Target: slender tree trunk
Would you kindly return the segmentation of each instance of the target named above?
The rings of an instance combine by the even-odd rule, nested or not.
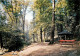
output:
[[[54,42],[54,38],[55,26],[55,11],[53,11],[53,16],[52,19],[53,24],[51,32],[51,39],[50,44],[53,44]],[[53,10],[55,9],[55,0],[53,0]]]
[[[62,32],[63,31],[63,27],[61,23],[60,25],[60,32]]]
[[[64,31],[63,30],[63,26],[64,25],[60,24],[60,32]],[[63,19],[61,19],[62,17],[61,18],[61,13],[60,11],[60,16],[61,21],[63,21]]]
[[[3,47],[3,43],[2,38],[1,36],[1,49]]]
[[[44,31],[44,41],[45,39],[45,29]]]
[[[42,35],[42,25],[40,29],[40,34],[41,42],[43,42]],[[40,9],[40,15],[42,13],[41,10],[41,6]]]
[[[33,33],[33,42],[35,42],[35,35]]]
[[[36,34],[37,40],[38,43],[38,34]]]
[[[22,20],[22,27],[23,35],[24,35],[24,27],[25,29],[24,25],[25,21],[23,20],[25,19],[24,16],[24,6],[23,4],[23,9]],[[23,36],[23,38],[25,42],[25,37]]]
[[[42,26],[40,29],[40,34],[41,42],[43,42],[42,35]]]
[[[22,29],[23,27],[23,35],[24,35],[24,27],[25,29],[24,24],[24,17],[22,16],[23,25]],[[25,42],[25,37],[23,36],[23,38]]]
[[[25,34],[25,18],[27,7],[28,6],[23,5],[23,14],[22,18],[23,22],[23,34]],[[24,41],[26,39],[24,35],[23,39],[24,37]],[[24,1],[24,3],[25,3],[25,2]]]
[[[0,45],[1,45],[1,48],[3,47],[3,41],[2,41],[2,36],[0,36]],[[0,34],[1,35],[1,34]]]
[[[15,13],[17,13],[16,6],[17,8],[17,1],[15,0]],[[18,20],[17,15],[15,15],[16,21],[16,27],[19,27],[17,26],[17,22]]]

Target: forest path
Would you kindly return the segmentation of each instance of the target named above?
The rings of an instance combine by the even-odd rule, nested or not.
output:
[[[62,47],[60,44],[48,45],[48,43],[38,43],[40,44],[37,43],[35,44],[33,44],[29,46],[22,51],[19,52],[19,55],[22,56],[65,56],[67,53],[72,51],[75,50],[75,47],[72,48],[71,44],[70,46],[66,46]],[[65,55],[65,53],[66,53],[66,54]]]
[[[19,52],[20,55],[29,55],[31,53],[40,49],[46,49],[47,47],[47,43],[33,43],[33,44],[27,47],[22,51]]]
[[[64,46],[66,45],[62,46],[58,43],[56,43],[52,45],[48,45],[48,43],[46,42],[44,43],[34,43],[26,47],[25,45],[25,47],[22,51],[18,52],[17,51],[15,52],[9,52],[3,55],[0,56],[79,56],[75,53],[79,52],[77,53],[80,55],[80,47],[79,46],[78,47],[77,47],[75,44],[72,48],[72,45],[68,45]],[[78,48],[79,47],[79,48],[79,49],[76,48]]]

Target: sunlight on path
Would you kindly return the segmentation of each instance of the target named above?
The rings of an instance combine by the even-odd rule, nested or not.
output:
[[[32,54],[26,55],[24,56],[65,56],[69,50],[70,51],[74,49],[74,48],[67,46],[69,47],[62,47],[62,46],[58,44],[53,44],[55,45],[47,45],[47,47],[45,48],[40,49],[31,53]]]
[[[75,45],[73,49],[72,46],[69,46],[63,47],[59,44],[48,45],[47,43],[35,43],[37,44],[34,43],[29,46],[24,48],[25,49],[19,52],[15,52],[15,53],[19,54],[14,56],[66,56],[64,55],[69,54],[68,56],[72,55],[72,53],[70,54],[68,53],[72,51],[73,53],[72,49],[73,51],[75,49]],[[7,53],[4,55],[2,56],[13,56],[12,53],[12,52],[8,53],[7,55]]]
[[[59,44],[49,45],[41,44],[37,44],[39,45],[30,46],[29,48],[22,50],[24,51],[19,52],[20,56],[64,56],[68,53],[67,52],[72,50],[76,48],[72,48],[71,46],[66,47],[68,46],[64,47],[63,47]]]
[[[42,45],[44,46],[39,45],[32,47],[31,47],[20,52],[18,53],[21,55],[28,55],[35,51],[41,50],[45,50],[49,51],[53,49],[52,48],[56,49],[60,47],[57,43],[55,46],[51,45],[53,46],[46,45],[48,46]]]
[[[33,52],[34,51],[36,51],[42,48],[46,48],[48,46],[42,46],[36,45],[38,46],[31,47],[25,50],[20,52],[19,54],[22,55],[27,55]]]

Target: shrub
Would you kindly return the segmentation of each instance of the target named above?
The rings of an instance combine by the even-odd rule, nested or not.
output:
[[[17,36],[16,37],[12,37],[8,43],[8,46],[7,46],[10,52],[11,51],[19,50],[23,47],[24,43],[23,40]]]

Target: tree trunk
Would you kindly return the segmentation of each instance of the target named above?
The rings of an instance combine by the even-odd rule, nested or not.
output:
[[[0,43],[2,49],[3,46],[2,35],[0,38]]]
[[[1,49],[3,47],[3,43],[2,38],[1,36]]]
[[[53,44],[54,42],[54,37],[55,25],[55,11],[53,11],[53,16],[52,19],[53,24],[51,32],[51,39],[50,44]],[[53,10],[55,9],[55,0],[53,0]]]
[[[22,18],[23,24],[23,34],[25,34],[25,18],[27,7],[26,5],[26,8],[23,4],[24,9],[23,7],[23,14]],[[25,41],[25,36],[23,38]]]
[[[42,35],[42,26],[40,29],[40,34],[41,42],[43,42]]]
[[[44,41],[45,39],[45,29],[44,31]]]
[[[64,31],[63,30],[63,26],[64,25],[60,24],[60,32]]]
[[[23,23],[22,27],[23,25],[22,30],[23,28],[23,34],[24,36],[24,16],[22,16],[22,21]],[[23,38],[25,42],[25,37],[23,36]]]
[[[35,42],[35,35],[33,33],[33,42]]]

